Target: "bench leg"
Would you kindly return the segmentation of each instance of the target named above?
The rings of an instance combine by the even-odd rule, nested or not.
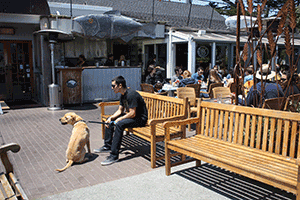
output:
[[[103,124],[101,124],[102,132],[102,138],[104,141],[105,135],[105,125]]]
[[[188,118],[191,118],[191,115],[190,108],[188,108]],[[188,131],[191,131],[191,124],[188,124]]]
[[[201,160],[196,160],[196,167],[197,167],[201,166]]]
[[[151,168],[155,168],[156,166],[156,146],[155,137],[153,136],[151,136]]]
[[[171,159],[170,155],[170,151],[167,147],[167,145],[165,142],[165,171],[167,176],[169,176],[171,173],[171,162],[170,158]]]
[[[186,155],[182,154],[181,155],[181,161],[185,161],[186,159]]]

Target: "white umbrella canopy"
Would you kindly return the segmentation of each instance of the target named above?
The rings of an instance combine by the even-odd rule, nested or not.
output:
[[[242,29],[247,27],[249,28],[253,26],[254,26],[254,24],[257,18],[255,17],[253,17],[241,15],[240,18],[240,28]],[[237,23],[237,17],[236,15],[234,16],[228,17],[225,21],[225,23],[227,27],[227,28],[232,29],[236,29]],[[251,21],[252,19],[252,23],[251,25]]]

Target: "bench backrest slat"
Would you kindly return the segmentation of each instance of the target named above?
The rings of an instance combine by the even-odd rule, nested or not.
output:
[[[139,93],[143,98],[146,104],[148,111],[148,120],[154,119],[161,118],[171,117],[179,115],[183,115],[187,116],[187,112],[186,105],[187,100],[172,97],[164,96],[146,92],[138,91]]]
[[[292,128],[291,143],[290,149],[291,155],[291,157],[294,157],[295,155],[296,145],[297,129],[297,124],[298,123],[294,122],[292,124]]]
[[[283,111],[279,111],[232,105],[227,105],[202,101],[199,110],[200,122],[198,130],[198,134],[200,134],[220,140],[245,146],[251,148],[258,149],[265,152],[269,152],[287,157],[289,157],[295,161],[295,158],[300,157],[300,113],[294,113]]]

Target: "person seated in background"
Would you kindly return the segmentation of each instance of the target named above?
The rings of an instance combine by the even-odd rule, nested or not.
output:
[[[178,83],[183,77],[181,76],[182,72],[182,69],[180,67],[176,67],[174,71],[175,71],[175,75],[171,77],[171,84],[174,85],[175,85],[175,83],[178,79]]]
[[[198,67],[197,72],[195,73],[191,76],[195,81],[197,83],[204,81],[204,69],[202,67]]]
[[[228,74],[226,76],[227,81],[228,80],[232,78],[233,78],[233,68],[231,68],[228,70]]]
[[[211,69],[209,73],[208,82],[207,88],[209,89],[210,85],[213,83],[222,83],[222,80],[219,75],[217,71],[218,70],[212,69]]]
[[[228,71],[228,74],[223,78],[224,84],[224,86],[227,86],[233,82],[233,70],[231,67]]]
[[[154,55],[156,54],[152,55],[152,57],[148,60],[147,65],[148,68],[151,64],[152,65],[156,66],[156,55]]]
[[[159,94],[163,92],[162,88],[163,86],[164,85],[160,82],[157,82],[154,86],[154,92],[155,94]]]
[[[78,67],[87,66],[86,61],[86,59],[84,55],[82,54],[80,55],[79,56],[78,61],[76,65],[76,67]]]
[[[223,74],[219,73],[220,67],[219,65],[215,65],[213,68],[216,72],[217,74],[220,78],[222,81],[222,75]]]
[[[195,84],[196,82],[191,76],[191,72],[187,70],[186,69],[183,73],[183,79],[181,79],[178,86],[180,87],[184,87],[189,84]]]
[[[154,65],[150,65],[148,68],[149,73],[150,72],[146,78],[145,83],[152,84],[150,85],[155,85],[156,81],[155,77],[156,71],[156,69]]]
[[[300,93],[300,89],[297,87],[296,83],[297,77],[298,79],[297,74],[291,75],[291,74],[289,71],[286,75],[287,79],[283,82],[282,86],[283,84],[283,89],[285,96],[286,97],[290,96],[288,95],[298,94]]]
[[[165,81],[163,73],[164,69],[159,66],[154,67],[156,68],[155,79],[155,83],[159,82],[163,84],[165,83]]]
[[[118,66],[125,66],[126,64],[126,60],[124,55],[121,55],[119,61],[118,62]]]
[[[108,54],[108,57],[104,65],[105,66],[114,66],[114,62],[113,58],[114,60],[113,54]]]
[[[253,67],[251,67],[249,66],[245,71],[244,84],[248,81],[253,80],[253,74],[254,70],[253,72]]]
[[[283,97],[284,95],[283,91],[280,85],[274,82],[273,81],[273,77],[274,78],[276,74],[275,72],[270,70],[268,64],[263,64],[262,69],[261,71],[260,69],[256,72],[256,76],[255,77],[259,80],[257,81],[256,82],[256,88],[254,91],[254,86],[251,87],[246,98],[246,105],[249,106],[258,107],[262,107],[264,100],[272,98]],[[260,102],[263,87],[264,87],[264,91],[262,99],[262,102]],[[241,100],[239,98],[239,103],[243,104]],[[263,84],[262,86],[262,81],[260,80],[263,80]]]

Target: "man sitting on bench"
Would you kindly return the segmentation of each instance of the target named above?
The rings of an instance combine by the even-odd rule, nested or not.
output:
[[[143,127],[146,125],[148,118],[148,113],[146,105],[141,95],[136,91],[132,89],[128,89],[124,77],[119,76],[112,79],[112,88],[115,93],[121,93],[119,109],[110,117],[106,121],[107,124],[105,130],[104,146],[98,149],[95,149],[94,152],[99,153],[106,152],[110,152],[110,154],[105,161],[101,162],[101,165],[109,165],[114,163],[118,161],[119,153],[120,148],[123,134],[125,128]]]

